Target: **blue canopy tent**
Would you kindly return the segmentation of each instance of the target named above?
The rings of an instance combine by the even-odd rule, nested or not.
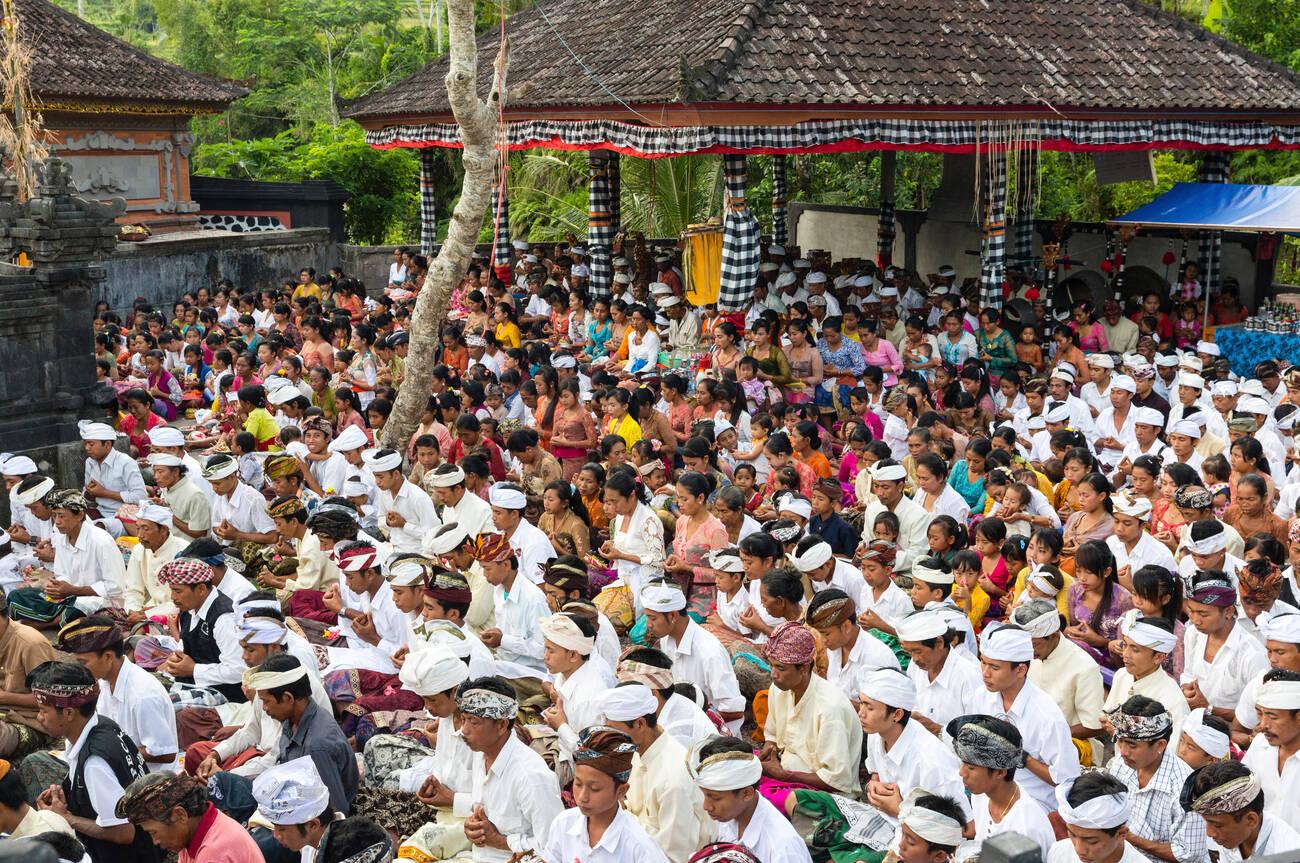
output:
[[[1109,222],[1113,226],[1130,225],[1146,228],[1181,229],[1289,234],[1300,234],[1300,186],[1282,186],[1210,183],[1178,183],[1167,192],[1151,202]],[[1237,374],[1251,374],[1256,360],[1300,349],[1300,337],[1247,332],[1240,327],[1222,327],[1214,338]],[[1209,305],[1208,300],[1205,307],[1207,324]]]
[[[1110,225],[1132,225],[1153,228],[1241,231],[1267,233],[1300,233],[1300,186],[1279,186],[1213,183],[1179,183],[1153,201],[1111,221]]]

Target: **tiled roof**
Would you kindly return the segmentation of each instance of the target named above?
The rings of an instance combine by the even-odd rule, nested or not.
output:
[[[216,111],[248,92],[238,86],[210,79],[154,57],[101,30],[47,0],[16,0],[22,37],[32,49],[31,91],[38,103],[54,108],[91,103],[107,103],[113,107],[136,107],[145,110],[159,110],[166,106],[187,106]]]
[[[540,0],[508,19],[511,48],[507,111],[575,109],[575,116],[622,102],[628,105],[837,106],[848,109],[955,108],[1065,110],[1189,116],[1204,112],[1300,112],[1300,76],[1139,0],[772,0]],[[441,57],[419,72],[348,107],[347,115],[373,122],[388,117],[445,118],[450,115],[443,82],[447,60]],[[479,37],[479,87],[486,93],[497,36],[492,30]]]

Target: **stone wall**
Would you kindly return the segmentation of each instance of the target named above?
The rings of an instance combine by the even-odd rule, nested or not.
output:
[[[107,301],[110,307],[120,313],[129,310],[136,297],[142,297],[157,307],[169,306],[186,290],[215,285],[220,278],[229,278],[243,289],[275,288],[286,278],[295,280],[300,267],[311,266],[321,273],[340,262],[340,247],[332,241],[327,228],[307,228],[292,230],[249,234],[213,231],[157,236],[143,243],[118,243],[116,255],[102,263],[106,278],[94,293],[94,299]]]

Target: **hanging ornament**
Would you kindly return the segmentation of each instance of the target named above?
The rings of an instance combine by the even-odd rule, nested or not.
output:
[[[1162,264],[1167,267],[1172,265],[1176,262],[1177,258],[1173,251],[1171,249],[1166,251],[1162,257]]]
[[[1099,267],[1103,273],[1110,274],[1114,269],[1114,265],[1110,259],[1106,259],[1101,262]]]

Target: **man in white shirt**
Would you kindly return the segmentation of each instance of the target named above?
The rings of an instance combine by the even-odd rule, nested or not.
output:
[[[1146,863],[1147,859],[1127,840],[1127,825],[1133,808],[1128,788],[1116,778],[1099,770],[1066,781],[1055,791],[1056,807],[1067,828],[1068,837],[1055,843],[1048,853],[1047,863],[1080,863],[1085,860],[1089,863]]]
[[[1092,379],[1080,388],[1080,397],[1088,406],[1094,419],[1113,405],[1110,393],[1113,382],[1114,359],[1108,353],[1089,354],[1086,360]]]
[[[632,330],[627,339],[628,357],[620,370],[624,376],[653,372],[656,366],[660,349],[660,338],[651,325],[650,313],[642,305],[634,305],[627,311]]]
[[[688,746],[664,727],[660,703],[651,686],[641,682],[626,682],[606,692],[602,702],[602,710],[609,726],[628,735],[636,747],[625,802],[627,810],[656,842],[672,863],[684,863],[708,840],[710,819],[704,813],[702,793],[687,771],[682,769],[688,758]],[[714,735],[705,735],[699,743]]]
[[[541,628],[544,644],[543,659],[550,676],[545,686],[552,703],[542,714],[543,721],[557,733],[560,755],[570,762],[578,746],[578,736],[583,730],[603,723],[601,704],[604,694],[615,682],[611,671],[601,660],[591,661],[595,645],[595,628],[590,622],[572,614],[558,613],[542,620]]]
[[[496,677],[472,679],[462,686],[457,702],[462,737],[473,754],[471,790],[453,795],[452,814],[464,819],[464,834],[473,847],[472,859],[478,863],[503,863],[519,852],[539,852],[545,847],[552,822],[563,810],[557,778],[542,758],[519,739],[514,726],[519,707],[512,687],[503,679]]]
[[[1101,741],[1092,742],[1102,734],[1101,713],[1104,699],[1102,675],[1096,662],[1081,647],[1061,634],[1062,618],[1054,600],[1034,599],[1021,604],[1013,613],[1013,621],[1030,633],[1033,641],[1034,659],[1030,666],[1028,680],[1049,696],[1061,710],[1076,744],[1087,741],[1092,750],[1092,763],[1101,763]]]
[[[318,848],[330,824],[345,817],[332,809],[328,790],[311,756],[303,756],[271,767],[257,777],[252,784],[252,794],[258,805],[258,817],[271,825],[271,837],[303,863],[314,863]]]
[[[709,705],[715,709],[734,731],[738,731],[746,706],[728,653],[715,636],[703,629],[686,614],[686,598],[681,589],[666,582],[656,580],[641,590],[641,601],[646,615],[648,636],[657,640],[659,648],[672,660],[675,682],[692,684]]]
[[[482,630],[479,636],[484,645],[495,651],[500,674],[507,677],[541,677],[545,674],[544,652],[545,648],[541,624],[550,614],[545,594],[520,572],[518,558],[505,537],[499,534],[489,534],[481,541],[477,556],[486,580],[493,588],[495,627]]]
[[[380,490],[378,501],[378,517],[381,528],[386,529],[394,552],[421,554],[424,535],[442,524],[427,493],[402,475],[402,455],[394,450],[386,449],[364,455],[366,465],[371,471]]]
[[[93,501],[93,507],[99,511],[101,525],[114,536],[121,536],[124,532],[122,524],[115,516],[123,503],[138,504],[148,496],[139,466],[130,456],[114,448],[118,433],[105,423],[82,422],[78,426],[86,456],[84,472],[86,496]]]
[[[226,543],[249,542],[260,544],[273,544],[276,539],[275,523],[266,512],[266,499],[257,491],[241,480],[238,461],[223,453],[210,457],[202,472],[211,486],[214,494],[212,509],[213,534]]]
[[[891,649],[880,639],[863,630],[858,624],[855,604],[848,594],[837,588],[829,588],[816,594],[808,605],[805,614],[806,622],[821,635],[827,656],[826,680],[838,687],[844,695],[852,701],[856,702],[861,674],[881,668],[901,669],[897,658]]]
[[[946,732],[961,766],[960,775],[969,794],[975,828],[974,840],[963,844],[956,856],[959,861],[978,856],[983,842],[1002,833],[1019,833],[1037,844],[1044,857],[1056,840],[1047,812],[1038,801],[1021,793],[1015,781],[1016,770],[1022,769],[1024,754],[1019,731],[1010,723],[992,716],[970,715],[956,718],[947,725]]]
[[[1098,438],[1095,445],[1101,446],[1099,459],[1107,470],[1117,467],[1122,460],[1125,447],[1133,438],[1136,409],[1131,404],[1132,397],[1136,390],[1136,385],[1133,379],[1127,375],[1117,375],[1110,381],[1106,405],[1100,411],[1096,419]]]
[[[984,631],[980,642],[984,689],[972,695],[967,711],[1002,717],[1013,723],[1021,733],[1026,756],[1025,769],[1017,772],[1017,780],[1024,793],[1035,799],[1047,809],[1056,803],[1054,788],[1079,775],[1080,769],[1078,753],[1073,743],[1069,724],[1056,702],[1027,678],[1034,655],[1033,641],[1029,631],[1008,625]]]
[[[131,552],[126,569],[123,604],[128,614],[128,622],[134,625],[144,621],[148,613],[169,614],[175,611],[168,588],[157,581],[157,571],[164,564],[177,557],[188,544],[188,537],[181,536],[172,530],[173,515],[169,509],[150,503],[141,507],[135,528],[139,541]]]
[[[786,863],[811,863],[812,859],[804,840],[783,813],[758,792],[758,784],[762,776],[761,764],[746,742],[737,738],[719,736],[704,744],[690,756],[689,769],[703,795],[703,809],[715,823],[714,832],[719,841],[739,843],[750,849],[759,860]]]
[[[1191,811],[1202,816],[1206,825],[1209,851],[1217,855],[1218,863],[1240,863],[1244,860],[1294,852],[1300,848],[1300,834],[1290,824],[1266,812],[1266,798],[1259,779],[1244,763],[1228,759],[1209,764],[1194,773],[1185,792]]]
[[[1199,570],[1190,581],[1184,605],[1190,625],[1184,629],[1184,669],[1182,675],[1182,688],[1190,708],[1203,707],[1231,723],[1242,692],[1249,681],[1268,667],[1268,659],[1263,645],[1237,622],[1237,590],[1230,577],[1220,570]]]
[[[1121,492],[1111,496],[1113,508],[1114,534],[1105,541],[1115,558],[1116,572],[1120,578],[1131,579],[1132,575],[1145,566],[1152,565],[1161,566],[1170,571],[1177,569],[1177,563],[1168,548],[1148,533],[1143,527],[1150,522],[1152,506],[1148,498]]]
[[[504,534],[511,548],[519,559],[519,572],[535,585],[541,583],[545,567],[548,561],[556,557],[556,552],[549,538],[537,527],[523,518],[527,502],[526,494],[521,487],[513,483],[500,482],[493,485],[488,494],[492,512],[492,522],[496,530]]]
[[[1300,673],[1275,669],[1266,673],[1255,700],[1259,731],[1242,760],[1258,778],[1265,796],[1265,813],[1289,824],[1300,824]]]
[[[1098,434],[1090,407],[1080,398],[1071,394],[1075,381],[1075,375],[1068,370],[1058,366],[1049,379],[1048,384],[1049,395],[1053,401],[1065,404],[1069,411],[1069,423],[1071,427],[1081,432],[1090,443],[1096,440]]]
[[[382,575],[378,548],[367,540],[337,543],[331,551],[331,557],[343,576],[340,582],[329,586],[322,600],[323,604],[338,614],[337,632],[346,639],[345,646],[327,647],[329,663],[324,673],[345,669],[369,670],[389,675],[398,672],[393,658],[407,645],[410,634],[406,616],[394,603],[392,586]]]
[[[332,425],[323,417],[311,417],[302,421],[303,442],[310,453],[305,460],[303,475],[306,485],[317,494],[323,497],[341,494],[345,480],[351,472],[348,460],[343,454],[329,448],[334,432]]]
[[[124,585],[125,569],[121,553],[111,535],[104,529],[88,521],[86,513],[90,505],[82,493],[71,488],[51,491],[43,500],[51,510],[55,531],[52,543],[54,554],[53,566],[54,578],[42,588],[36,587],[17,588],[9,593],[10,616],[16,619],[32,622],[37,625],[66,622],[62,619],[65,612],[92,614],[107,605],[120,605]]]
[[[110,618],[99,616],[89,616],[73,621],[59,631],[59,649],[71,654],[97,678],[100,690],[96,712],[113,720],[136,745],[150,772],[173,771],[176,766],[178,747],[175,709],[165,688],[151,674],[124,658],[125,640],[123,633]]]
[[[1163,415],[1156,408],[1135,406],[1130,410],[1133,420],[1132,433],[1123,450],[1122,456],[1115,472],[1111,474],[1112,483],[1127,481],[1127,477],[1131,472],[1133,463],[1142,455],[1151,455],[1163,464],[1169,447],[1158,437],[1164,425]]]
[[[691,748],[719,732],[712,721],[696,703],[674,690],[672,660],[656,647],[630,648],[618,662],[616,672],[620,685],[640,684],[648,688],[655,699],[656,727],[674,738],[685,748]]]
[[[670,349],[678,351],[690,351],[698,349],[701,341],[701,331],[700,322],[694,311],[687,307],[683,298],[670,295],[659,300],[658,305],[670,322],[664,336]]]
[[[1300,612],[1282,612],[1270,616],[1263,629],[1264,642],[1271,668],[1300,672]],[[1253,733],[1259,724],[1255,703],[1267,669],[1254,676],[1241,693],[1235,713],[1235,726]]]
[[[175,456],[180,459],[186,470],[186,475],[194,486],[198,489],[211,504],[213,496],[211,487],[203,475],[204,464],[197,459],[186,449],[184,435],[177,427],[161,425],[149,431],[150,447],[150,455],[161,453]]]
[[[919,504],[905,495],[904,488],[907,478],[906,470],[903,465],[889,458],[876,463],[871,469],[871,489],[877,499],[868,504],[863,521],[863,541],[869,543],[875,539],[874,524],[876,516],[885,511],[890,511],[899,518],[900,528],[898,547],[905,552],[904,561],[895,568],[899,572],[910,571],[912,561],[925,554],[929,547],[927,536],[931,515]]]
[[[938,610],[923,610],[902,619],[898,624],[897,635],[901,646],[912,658],[906,673],[916,689],[916,707],[911,717],[936,736],[940,735],[949,721],[963,713],[974,695],[983,689],[979,663],[971,652],[952,646],[956,636]]]
[[[492,522],[492,506],[477,495],[467,493],[464,471],[459,465],[444,463],[435,468],[429,481],[440,505],[451,510],[451,514],[444,513],[442,520],[446,522],[454,521],[464,528],[470,538],[475,539],[483,533],[497,532]]]

